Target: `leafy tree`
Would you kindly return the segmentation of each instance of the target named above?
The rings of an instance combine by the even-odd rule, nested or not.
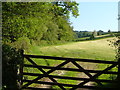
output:
[[[8,42],[12,43],[17,41],[18,39],[22,37],[26,37],[31,40],[29,41],[35,40],[33,41],[39,42],[42,40],[44,40],[48,42],[56,42],[57,40],[61,40],[68,41],[73,39],[73,28],[70,26],[69,17],[70,12],[72,12],[73,16],[76,17],[79,15],[78,12],[78,7],[77,9],[78,4],[77,3],[73,1],[69,2],[64,2],[60,1],[62,2],[51,2],[53,3],[47,2],[3,2],[3,8],[2,6],[3,12],[3,21],[2,19],[3,25],[3,43]]]
[[[77,36],[77,38],[88,37],[90,37],[92,34],[92,32],[84,31],[75,31],[75,32]]]
[[[109,29],[108,32],[109,33],[112,31]]]
[[[73,29],[70,25],[69,16],[70,12],[72,12],[73,16],[76,17],[79,15],[78,12],[77,3],[73,1],[70,2],[58,2],[54,3],[46,2],[2,2],[2,31],[3,43],[10,43],[11,46],[12,44],[12,47],[8,46],[4,46],[3,44],[3,69],[4,67],[3,74],[3,86],[7,86],[8,89],[6,90],[17,90],[17,81],[16,83],[17,77],[16,78],[17,71],[17,67],[20,62],[20,61],[18,60],[23,58],[19,58],[20,54],[20,53],[15,50],[17,49],[11,48],[14,47],[20,49],[25,49],[25,50],[29,49],[31,42],[33,43],[33,41],[37,43],[38,44],[44,41],[50,44],[53,44],[57,42],[58,41],[69,41],[73,39],[73,34],[74,36]],[[9,76],[7,78],[7,76],[9,72]]]
[[[97,36],[97,32],[98,31],[94,30],[93,35],[94,37]]]
[[[95,39],[96,35],[97,37],[97,33],[94,29],[94,31],[90,37],[90,39]]]
[[[79,16],[78,11],[78,7],[76,6],[80,5],[74,1],[66,2],[60,1],[58,2],[53,2],[54,7],[53,12],[55,13],[56,17],[57,15],[68,16],[71,11],[74,17],[75,17]]]
[[[104,33],[104,31],[100,30],[96,33],[98,33],[98,35],[103,35]]]

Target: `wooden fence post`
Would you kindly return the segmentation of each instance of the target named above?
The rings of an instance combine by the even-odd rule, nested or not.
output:
[[[23,82],[23,70],[24,58],[23,53],[24,55],[24,50],[21,50],[21,54],[22,58],[20,64],[20,88],[22,88]]]

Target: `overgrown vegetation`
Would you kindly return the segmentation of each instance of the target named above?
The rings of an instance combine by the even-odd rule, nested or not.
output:
[[[3,39],[3,43],[12,43],[11,45],[18,48],[27,49],[29,48],[29,44],[34,44],[38,45],[45,44],[54,44],[58,42],[71,41],[73,38],[73,28],[70,26],[69,15],[71,11],[73,15],[75,17],[79,16],[78,11],[77,5],[79,4],[74,1],[68,2],[64,2],[60,1],[62,2],[3,2],[2,5],[2,13],[3,11],[2,18],[2,24],[3,22],[2,29],[3,33],[2,34]],[[22,42],[23,41],[25,42]]]
[[[116,58],[119,64],[117,65],[120,65],[120,33],[119,31],[118,34],[116,36],[117,40],[113,42],[113,44],[116,49]],[[117,87],[120,88],[119,83],[120,85],[120,75],[117,76],[117,80],[118,82]],[[118,72],[120,72],[120,66],[118,68]]]
[[[16,49],[11,47],[11,46],[4,44],[2,46],[2,84],[3,90],[18,90],[19,87],[18,84],[19,86],[18,82],[19,78],[17,72],[18,74],[18,69],[22,59],[23,59],[21,54],[21,50],[16,50]]]

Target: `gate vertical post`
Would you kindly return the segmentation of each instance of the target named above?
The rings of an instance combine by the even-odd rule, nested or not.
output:
[[[24,58],[24,50],[21,50],[21,54],[22,58],[20,64],[20,88],[22,88],[23,82],[23,70]]]

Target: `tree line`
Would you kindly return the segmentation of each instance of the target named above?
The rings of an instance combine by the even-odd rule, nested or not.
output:
[[[2,27],[2,31],[3,43],[10,43],[14,46],[20,47],[21,46],[27,46],[24,44],[38,44],[47,43],[52,44],[56,43],[60,41],[70,41],[74,38],[74,34],[73,29],[70,25],[71,25],[71,22],[69,20],[70,16],[69,18],[70,12],[71,12],[74,17],[77,17],[79,15],[78,12],[78,3],[74,2],[76,1],[65,2],[59,1],[61,2],[3,2],[2,5],[2,22],[3,26]]]
[[[108,30],[108,32],[105,32],[101,30],[97,31],[95,30],[93,31],[74,31],[75,35],[75,38],[81,38],[86,37],[95,38],[97,36],[108,34],[115,33],[110,31],[112,30]]]

